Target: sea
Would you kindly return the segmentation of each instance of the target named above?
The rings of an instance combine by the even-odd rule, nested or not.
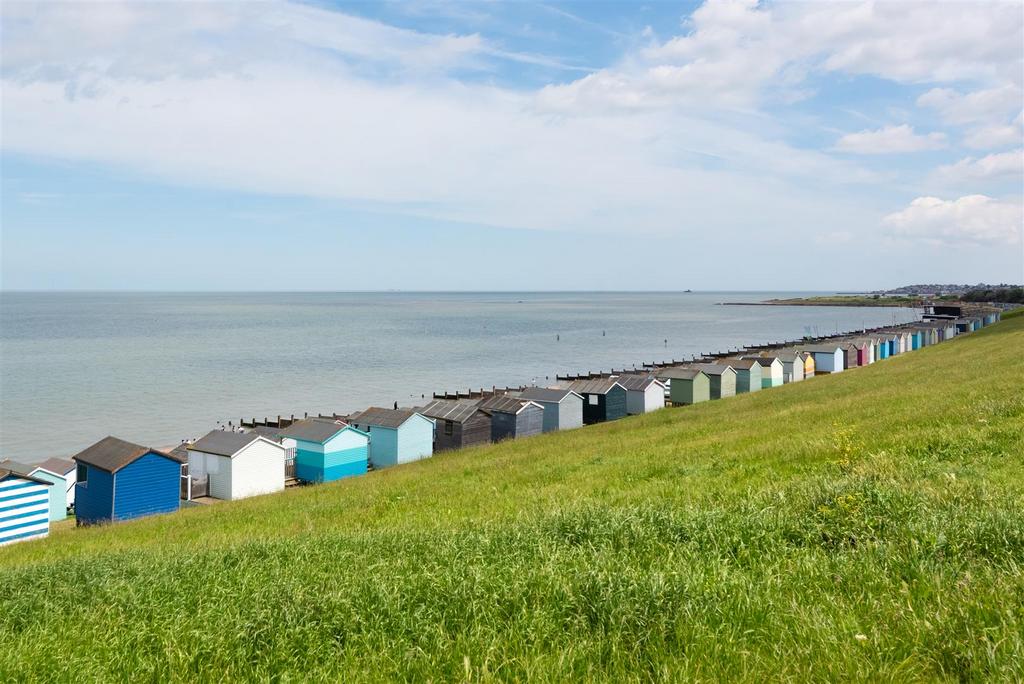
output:
[[[0,457],[35,463],[51,456],[69,456],[110,434],[154,448],[174,445],[240,419],[313,414],[347,413],[370,406],[422,406],[434,392],[551,383],[559,373],[621,368],[763,343],[918,320],[922,312],[914,309],[768,306],[722,306],[726,302],[747,302],[831,292],[582,292],[176,293],[0,292]]]

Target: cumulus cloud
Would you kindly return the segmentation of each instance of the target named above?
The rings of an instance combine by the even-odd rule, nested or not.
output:
[[[935,88],[919,96],[916,102],[918,106],[935,109],[945,121],[954,124],[967,124],[979,122],[1003,122],[1012,114],[1020,111],[1024,94],[1017,84],[1007,84],[996,88],[981,90],[965,94],[946,88]]]
[[[972,244],[1011,245],[1020,244],[1024,214],[1021,203],[1002,201],[983,195],[968,195],[955,200],[945,200],[935,197],[918,197],[903,210],[884,216],[883,223],[896,237],[911,240],[918,240],[933,244]]]
[[[953,164],[940,166],[936,173],[939,179],[949,182],[984,180],[1021,175],[1024,171],[1024,149],[994,154],[977,159],[970,157],[964,158]]]
[[[835,145],[836,151],[858,154],[881,154],[915,152],[946,148],[947,143],[945,134],[936,132],[920,135],[915,132],[912,126],[905,124],[898,126],[890,126],[875,130],[867,130],[842,136]]]
[[[997,124],[975,128],[967,132],[964,139],[964,144],[974,149],[989,149],[1009,147],[1024,144],[1024,111],[1022,111],[1012,123],[1004,125]]]

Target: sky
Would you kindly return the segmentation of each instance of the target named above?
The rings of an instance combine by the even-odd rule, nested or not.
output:
[[[593,2],[271,2],[2,3],[0,147],[0,285],[3,289],[178,290],[863,290],[917,283],[1024,282],[1024,3],[1018,2]]]

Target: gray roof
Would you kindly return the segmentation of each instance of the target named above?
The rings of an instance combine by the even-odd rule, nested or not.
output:
[[[12,473],[24,476],[28,476],[39,466],[35,466],[8,459],[0,462],[0,467]]]
[[[73,459],[77,462],[82,462],[110,472],[114,473],[148,453],[152,452],[178,462],[184,462],[180,457],[153,449],[128,442],[112,436],[108,436],[75,455]]]
[[[810,345],[801,347],[801,351],[804,351],[814,353],[834,353],[838,350],[842,351],[842,346],[838,344],[834,344],[832,345]]]
[[[755,362],[763,367],[770,367],[777,359],[781,364],[781,359],[774,355],[770,356],[744,356],[743,359],[750,360]]]
[[[660,384],[656,378],[650,375],[638,374],[624,374],[614,378],[618,383],[630,391],[644,391],[652,384],[656,383]]]
[[[692,380],[700,375],[705,373],[701,369],[690,367],[675,367],[671,368],[666,368],[658,371],[656,375],[660,378],[665,378],[671,380],[677,379],[684,380]]]
[[[518,414],[531,405],[539,408],[543,408],[529,400],[506,395],[494,395],[482,401],[478,405],[480,410],[486,411],[503,413]]]
[[[562,401],[567,397],[573,395],[579,396],[579,394],[571,390],[566,389],[532,387],[520,393],[520,398],[528,400],[549,403],[558,403]]]
[[[249,428],[245,428],[245,432],[253,433],[275,442],[280,443],[281,439],[280,436],[281,429],[268,426],[257,426]]]
[[[736,369],[741,369],[748,370],[754,366],[758,366],[760,365],[756,360],[750,359],[730,359],[724,359],[724,363]]]
[[[279,431],[279,436],[317,443],[325,443],[349,425],[342,421],[336,421],[328,419],[311,418],[295,422],[289,427]]]
[[[727,372],[731,372],[735,373],[735,370],[730,366],[721,364],[704,363],[700,364],[696,364],[692,367],[699,369],[708,375],[722,375]]]
[[[52,485],[52,483],[36,477],[19,472],[6,466],[0,466],[0,479],[11,475],[25,479],[48,486]]]
[[[589,380],[579,380],[572,382],[569,386],[570,389],[580,394],[607,394],[616,385],[623,386],[616,379],[610,378],[600,378]]]
[[[802,362],[803,358],[799,352],[791,351],[782,351],[775,353],[775,358],[777,358],[781,361],[788,363],[796,362],[799,358]]]
[[[36,465],[37,466],[58,474],[64,475],[75,469],[75,464],[72,460],[55,457],[51,457]]]
[[[476,401],[447,400],[439,399],[431,402],[417,411],[421,414],[431,418],[447,420],[460,423],[464,422],[480,411]]]
[[[397,428],[414,416],[417,415],[415,411],[404,409],[397,410],[385,408],[371,407],[363,411],[349,416],[350,423],[391,428]]]
[[[252,432],[245,433],[222,430],[213,430],[186,448],[190,451],[200,451],[206,453],[231,457],[253,442],[259,439],[260,435]]]

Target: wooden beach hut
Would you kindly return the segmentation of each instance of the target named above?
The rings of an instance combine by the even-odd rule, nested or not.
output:
[[[53,485],[48,488],[49,504],[49,519],[51,523],[63,520],[67,517],[67,507],[66,480],[64,475],[45,468],[42,464],[30,465],[9,460],[0,462],[0,467],[26,477],[43,480]]]
[[[723,363],[727,364],[733,368],[736,373],[736,394],[760,391],[762,387],[762,377],[761,366],[757,361],[749,359],[736,359],[731,358],[723,360]]]
[[[66,505],[69,510],[74,507],[75,479],[76,467],[74,462],[69,459],[55,457],[51,457],[40,463],[39,466],[51,472],[59,474],[65,479],[65,501]]]
[[[21,474],[5,467],[0,467],[0,546],[45,537],[49,534],[50,520],[50,490],[53,486],[51,482],[35,477]]]
[[[973,329],[970,319],[962,318],[956,320],[955,323],[957,334],[962,334],[971,332]]]
[[[775,354],[775,358],[779,360],[783,368],[783,384],[802,381],[805,375],[805,361],[803,356],[797,352],[793,351],[780,351]]]
[[[785,381],[785,371],[783,363],[777,356],[769,355],[753,356],[742,356],[741,359],[754,361],[761,366],[761,389],[767,389],[783,385]]]
[[[639,415],[664,408],[665,404],[665,385],[654,376],[642,374],[625,374],[614,377],[616,381],[627,390],[627,414],[632,415]]]
[[[197,481],[205,485],[201,490],[214,499],[235,500],[284,490],[286,450],[283,443],[266,438],[255,432],[235,432],[223,430],[214,430],[187,447],[189,484],[185,499],[195,498],[191,485]]]
[[[297,479],[312,483],[328,482],[367,473],[368,467],[369,436],[344,421],[318,418],[300,420],[279,432],[285,450],[294,450],[295,475]]]
[[[711,382],[709,376],[701,370],[693,367],[673,367],[659,370],[656,375],[660,380],[668,382],[669,396],[672,405],[689,405],[710,400],[711,396]]]
[[[574,391],[566,389],[531,387],[518,394],[520,398],[540,404],[544,408],[543,425],[543,432],[549,432],[576,428],[583,425],[583,397]]]
[[[702,364],[694,364],[692,367],[702,371],[708,376],[710,384],[710,399],[720,399],[730,397],[736,395],[736,372],[731,366],[724,364],[700,363]]]
[[[115,522],[175,511],[179,508],[180,484],[186,462],[177,456],[108,436],[72,457],[77,466],[76,477],[75,510],[78,525]]]
[[[435,424],[433,452],[437,452],[490,443],[492,415],[481,410],[475,401],[437,399],[416,411],[434,420]]]
[[[612,378],[602,378],[589,380],[578,380],[571,383],[568,388],[582,396],[584,400],[583,415],[584,424],[591,424],[619,419],[627,415],[627,390],[616,380]]]
[[[831,374],[843,371],[845,363],[845,353],[843,347],[837,344],[822,344],[820,345],[810,345],[801,347],[801,350],[810,353],[814,359],[815,374]]]
[[[508,439],[521,438],[541,434],[543,430],[544,414],[544,407],[538,403],[508,395],[501,394],[492,396],[485,399],[478,404],[481,411],[491,414],[491,440],[496,442]]]
[[[369,462],[375,468],[382,468],[406,463],[431,457],[433,453],[434,421],[412,410],[371,407],[350,417],[349,422],[359,430],[369,434]]]

